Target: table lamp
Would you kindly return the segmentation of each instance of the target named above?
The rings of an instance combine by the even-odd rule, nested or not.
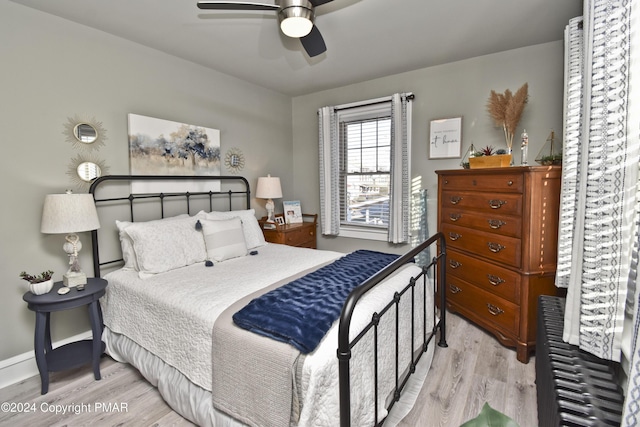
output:
[[[91,194],[74,194],[69,190],[64,194],[50,194],[45,197],[41,225],[41,232],[48,234],[67,234],[63,248],[69,258],[69,270],[63,276],[63,282],[65,286],[70,287],[87,284],[87,278],[80,268],[78,260],[78,254],[82,247],[79,237],[76,233],[98,229],[100,225],[93,197]]]
[[[275,205],[272,198],[282,198],[282,192],[279,177],[271,177],[269,173],[268,176],[258,178],[256,193],[256,198],[268,199],[265,207],[267,210],[268,215],[267,222],[271,223],[275,222],[273,217]]]

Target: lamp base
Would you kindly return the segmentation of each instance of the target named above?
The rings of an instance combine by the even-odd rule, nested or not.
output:
[[[271,223],[275,223],[274,216],[274,210],[275,206],[273,200],[269,198],[265,206],[265,207],[267,211],[268,218],[267,218],[266,222]]]
[[[63,275],[63,284],[68,287],[73,287],[81,285],[87,285],[87,275],[82,272],[68,272]]]

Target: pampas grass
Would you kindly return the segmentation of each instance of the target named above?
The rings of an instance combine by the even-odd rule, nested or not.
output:
[[[487,107],[490,114],[497,126],[502,127],[505,135],[506,144],[510,151],[513,144],[514,133],[521,118],[524,107],[528,100],[528,83],[526,83],[514,94],[508,89],[502,94],[492,90],[488,102]]]

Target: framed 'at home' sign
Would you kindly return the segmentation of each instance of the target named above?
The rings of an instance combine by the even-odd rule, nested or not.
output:
[[[461,129],[462,117],[451,118],[431,120],[430,125],[429,154],[429,159],[461,158]]]

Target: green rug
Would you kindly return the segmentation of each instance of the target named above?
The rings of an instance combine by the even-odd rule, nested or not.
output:
[[[480,413],[477,417],[466,422],[459,427],[519,427],[518,424],[509,417],[490,407],[488,403],[485,403]]]

